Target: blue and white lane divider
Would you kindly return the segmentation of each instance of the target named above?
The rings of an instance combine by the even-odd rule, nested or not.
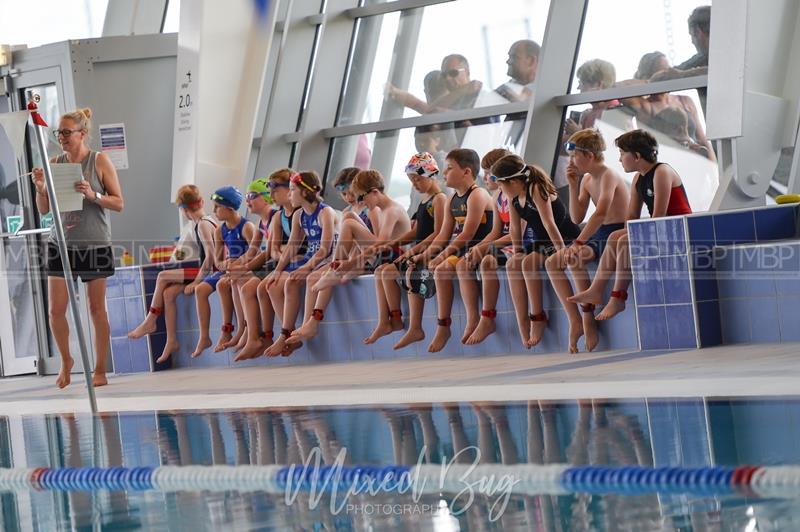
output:
[[[0,491],[44,490],[67,491],[121,490],[194,491],[260,491],[282,494],[288,490],[376,493],[459,493],[465,490],[491,495],[503,492],[524,495],[584,493],[635,495],[647,493],[684,493],[700,495],[724,495],[736,493],[767,497],[800,497],[800,466],[760,466],[684,468],[680,467],[604,466],[575,466],[564,464],[543,465],[529,464],[506,465],[490,464],[477,466],[454,464],[446,467],[439,465],[403,466],[302,466],[271,465],[267,466],[173,466],[145,467],[0,469]]]

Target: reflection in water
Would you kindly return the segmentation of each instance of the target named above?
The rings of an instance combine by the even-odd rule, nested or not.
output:
[[[800,418],[800,401],[696,401],[582,401],[563,403],[546,402],[395,405],[378,408],[305,409],[291,408],[215,412],[114,414],[0,419],[0,455],[4,466],[27,467],[241,465],[298,464],[311,462],[380,465],[430,463],[494,464],[551,463],[696,467],[748,463],[787,464],[800,462],[797,438],[779,437]],[[750,529],[787,529],[798,509],[793,502],[728,499],[673,494],[619,495],[512,495],[502,512],[498,512],[497,499],[485,496],[424,495],[416,502],[408,495],[340,495],[334,502],[324,493],[319,501],[303,491],[293,500],[263,492],[51,492],[2,494],[1,529],[147,529],[178,530],[261,529],[330,530],[339,529],[534,530],[557,531],[577,530]]]

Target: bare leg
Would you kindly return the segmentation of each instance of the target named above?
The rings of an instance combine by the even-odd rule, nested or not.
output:
[[[59,388],[63,388],[70,384],[71,380],[70,373],[74,363],[69,350],[69,324],[66,316],[68,301],[68,294],[65,279],[51,276],[48,280],[49,310],[50,326],[62,360],[61,369],[55,383]]]
[[[287,279],[288,274],[283,274],[280,282],[278,283],[284,291],[283,329],[291,332],[294,328],[300,304],[300,291],[302,281],[291,281]],[[290,337],[282,332],[278,339],[264,352],[269,356],[275,356],[283,354],[288,345],[286,340]],[[272,289],[269,293],[272,294]]]
[[[224,276],[217,282],[217,292],[219,296],[221,306],[223,326],[231,325],[233,313],[233,304],[231,280],[228,276]],[[232,331],[223,329],[213,352],[220,352],[226,349],[226,344],[232,337]]]
[[[91,320],[94,331],[94,345],[97,358],[95,367],[92,378],[94,386],[102,386],[108,383],[106,376],[106,369],[107,361],[110,350],[110,328],[106,306],[106,278],[91,281],[86,284],[87,295]]]
[[[380,338],[389,334],[394,331],[402,330],[403,326],[402,317],[397,314],[400,308],[399,287],[395,281],[398,276],[398,272],[393,264],[385,264],[378,267],[374,273],[376,293],[376,297],[379,314],[379,320],[377,326],[371,334],[362,341],[366,344],[372,344]],[[387,291],[387,287],[391,290],[396,291],[396,306],[392,307]],[[394,293],[390,295],[394,299]]]
[[[247,341],[240,352],[236,355],[234,361],[246,360],[261,355],[266,347],[264,339],[260,333],[258,324],[260,321],[260,308],[258,296],[259,285],[262,281],[254,276],[244,284],[241,289],[241,296],[245,314],[245,318],[248,324],[247,333]]]
[[[456,265],[456,271],[459,282],[459,287],[465,309],[466,322],[461,341],[462,343],[466,343],[474,331],[478,324],[480,318],[479,307],[479,295],[480,291],[475,272],[470,270],[465,259],[461,258]]]
[[[575,258],[577,259],[570,266],[570,270],[577,291],[584,291],[588,289],[590,285],[590,281],[588,273],[585,268],[585,264],[595,259],[594,251],[584,245],[579,251]],[[596,347],[599,340],[597,330],[597,326],[594,314],[594,308],[590,306],[583,309],[582,313],[582,323],[585,336],[585,342],[586,350],[591,353]]]
[[[627,232],[619,238],[617,246],[616,275],[615,283],[613,288],[612,296],[602,312],[597,315],[596,319],[600,321],[608,320],[624,310],[628,287],[631,281],[630,262],[628,240]]]
[[[178,284],[182,286],[185,274],[183,269],[163,270],[157,276],[156,284],[151,302],[151,307],[159,310],[164,307],[164,291],[169,287]],[[136,339],[156,331],[156,324],[159,313],[149,312],[141,324],[127,334],[130,339]]]
[[[395,345],[393,349],[401,349],[410,344],[425,339],[425,333],[422,327],[422,321],[425,299],[415,294],[408,293],[409,313],[409,325],[407,331]]]
[[[545,263],[550,280],[557,295],[567,315],[569,322],[569,353],[578,353],[577,341],[583,334],[583,325],[581,317],[576,304],[569,302],[568,298],[573,294],[571,284],[565,273],[567,266],[566,248],[558,251],[547,259]]]
[[[246,341],[247,325],[247,321],[244,314],[244,310],[240,292],[241,286],[247,280],[243,277],[232,279],[231,284],[231,289],[236,318],[236,334],[225,344],[225,348],[229,348],[234,347],[236,351],[241,349]]]
[[[451,335],[450,326],[450,315],[452,310],[453,296],[453,280],[455,273],[455,267],[448,261],[444,261],[434,270],[434,277],[436,289],[437,309],[437,313],[439,321],[434,338],[428,348],[428,352],[434,353],[439,351],[445,346]]]
[[[528,310],[528,299],[526,286],[522,271],[525,255],[521,254],[514,254],[508,261],[506,265],[506,269],[509,287],[514,308],[520,336],[523,345],[527,347],[529,343],[530,326],[530,322]]]
[[[177,332],[176,299],[183,291],[183,284],[172,284],[163,290],[164,312],[166,327],[166,342],[161,354],[156,361],[156,363],[164,363],[171,355],[171,354],[179,349],[179,344],[177,338]]]
[[[376,236],[366,228],[362,222],[351,219],[347,219],[342,224],[337,247],[346,246],[346,249],[352,249],[356,246],[363,248],[376,241]],[[326,288],[331,288],[339,284],[343,281],[343,274],[348,274],[350,270],[363,271],[364,264],[356,264],[349,261],[343,261],[347,263],[340,273],[338,270],[328,269],[325,275],[317,281],[315,285],[308,285],[319,291]],[[352,278],[354,275],[346,275],[347,279]],[[348,255],[344,255],[343,259]]]
[[[542,317],[543,310],[542,295],[541,269],[544,263],[545,257],[541,254],[534,251],[525,257],[523,264],[523,274],[527,291],[532,316]],[[530,320],[530,335],[527,347],[532,347],[538,344],[541,340],[547,325],[547,320],[538,319]]]
[[[195,290],[195,297],[199,326],[199,338],[196,347],[191,356],[196,357],[201,355],[203,351],[212,345],[212,342],[209,335],[210,311],[209,296],[214,290],[212,286],[205,282],[201,282]]]
[[[497,270],[499,266],[497,259],[494,255],[487,255],[481,262],[480,267],[482,283],[483,308],[480,319],[476,328],[466,342],[469,345],[474,345],[480,343],[489,335],[496,331],[495,317],[491,317],[493,313],[496,317],[496,306],[498,298],[499,286]],[[462,280],[462,298],[464,293]]]
[[[329,269],[328,267],[314,271],[308,276],[306,283],[305,306],[305,318],[302,326],[295,330],[290,337],[290,343],[296,343],[302,340],[313,338],[318,334],[319,324],[317,317],[321,318],[324,314],[324,311],[331,298],[332,292],[332,288],[325,288],[321,290],[317,290],[314,288],[318,280],[322,278]],[[323,314],[318,313],[314,314],[315,310],[323,311]]]
[[[602,303],[603,293],[606,285],[614,271],[619,269],[618,264],[623,252],[627,257],[628,249],[627,229],[622,229],[612,233],[609,237],[606,248],[600,259],[597,271],[589,289],[577,293],[568,299],[572,302],[598,305]]]

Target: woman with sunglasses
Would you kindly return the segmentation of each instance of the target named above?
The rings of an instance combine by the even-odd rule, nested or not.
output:
[[[263,242],[269,242],[271,220],[278,210],[274,209],[267,178],[261,178],[250,182],[245,199],[249,211],[259,217],[258,230],[254,232],[247,250],[244,255],[229,265],[228,274],[232,288],[234,305],[236,312],[238,329],[236,334],[229,340],[222,345],[222,350],[233,347],[235,352],[241,351],[249,338],[248,323],[259,333],[258,321],[248,321],[244,311],[242,290],[245,284],[256,278],[254,272],[260,270],[266,261],[265,254],[261,250]]]
[[[81,165],[82,179],[75,184],[75,190],[83,195],[82,210],[61,214],[73,279],[80,278],[86,284],[90,315],[95,334],[94,343],[97,360],[93,376],[94,386],[107,385],[106,365],[110,347],[110,329],[105,301],[106,279],[114,274],[114,259],[111,243],[109,211],[121,212],[124,204],[119,180],[114,166],[105,154],[91,150],[85,141],[89,138],[91,110],[86,108],[62,115],[55,133],[63,153],[50,159],[50,163],[73,163]],[[74,362],[69,349],[69,323],[66,316],[68,297],[62,262],[54,233],[50,234],[47,251],[47,264],[49,311],[51,329],[61,355],[62,365],[56,383],[60,389],[70,384],[70,375]],[[33,168],[33,179],[36,189],[36,206],[41,215],[51,212],[43,168]]]
[[[491,232],[480,242],[467,252],[461,265],[459,288],[465,308],[466,320],[464,332],[461,341],[466,344],[473,345],[479,343],[494,331],[495,310],[499,289],[496,270],[506,264],[506,257],[502,250],[512,242],[508,231],[509,215],[509,201],[500,189],[495,177],[491,172],[492,165],[503,157],[512,154],[508,150],[500,148],[492,150],[485,154],[481,161],[481,167],[483,171],[483,181],[493,200],[493,222]],[[483,288],[483,310],[479,313],[479,296]],[[474,272],[479,269],[482,288],[478,283],[478,276]],[[480,324],[480,331],[474,335]]]
[[[496,162],[491,169],[504,193],[511,202],[509,227],[515,255],[508,262],[514,269],[522,272],[522,276],[509,274],[508,280],[521,339],[524,346],[530,348],[538,344],[542,339],[548,320],[543,308],[542,295],[542,268],[547,257],[562,249],[580,234],[580,229],[570,218],[564,205],[559,198],[550,176],[537,166],[527,165],[518,155],[509,155]],[[535,235],[535,240],[527,247],[522,239],[526,225]]]
[[[343,222],[338,247],[356,244],[359,250],[331,263],[329,267],[319,269],[308,277],[305,304],[306,310],[304,324],[293,333],[290,341],[314,338],[317,333],[319,323],[324,317],[324,312],[332,296],[332,291],[335,286],[343,284],[359,275],[373,271],[376,267],[393,261],[402,254],[399,245],[385,246],[409,232],[411,228],[410,220],[403,206],[393,200],[383,192],[384,186],[383,176],[377,170],[364,170],[357,174],[352,184],[352,192],[357,195],[359,201],[367,206],[373,219],[375,232],[370,232],[358,221],[350,219]],[[387,321],[389,317],[388,311],[379,317]],[[395,320],[402,326],[402,318],[396,316]]]
[[[246,320],[248,324],[247,333],[247,342],[235,357],[235,361],[255,358],[263,354],[266,348],[272,345],[274,337],[273,324],[276,310],[267,290],[267,277],[275,268],[290,237],[294,217],[299,217],[300,209],[296,209],[292,204],[289,189],[290,177],[296,173],[293,169],[285,168],[271,173],[267,184],[273,201],[278,208],[277,214],[272,217],[269,227],[266,250],[254,258],[249,265],[254,277],[246,281],[240,291]],[[300,260],[305,252],[305,242],[304,240],[293,258],[292,262]]]
[[[192,295],[204,278],[212,273],[214,268],[214,232],[218,223],[213,217],[205,213],[203,200],[197,185],[183,185],[177,192],[176,203],[182,214],[192,222],[194,239],[184,241],[189,248],[188,258],[199,258],[199,267],[169,269],[159,272],[149,310],[147,315],[141,324],[127,334],[130,339],[137,339],[157,331],[157,318],[163,313],[166,327],[166,340],[163,350],[155,363],[163,363],[180,347],[177,338],[177,312],[175,302],[179,294]]]
[[[303,343],[287,343],[294,328],[300,305],[300,288],[310,274],[330,261],[338,238],[339,222],[336,211],[322,201],[319,195],[322,189],[320,178],[316,172],[308,171],[292,175],[290,182],[291,203],[300,210],[300,216],[293,219],[290,237],[273,272],[269,274],[265,280],[271,300],[282,323],[281,335],[264,353],[271,357],[280,355],[288,356]],[[300,260],[293,260],[305,237],[307,248],[305,253]]]

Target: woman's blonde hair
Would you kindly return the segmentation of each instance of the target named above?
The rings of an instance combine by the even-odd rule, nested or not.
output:
[[[92,109],[88,108],[79,108],[74,111],[63,114],[60,119],[62,120],[67,119],[71,120],[79,126],[80,130],[84,131],[88,134],[91,129],[91,123]]]

